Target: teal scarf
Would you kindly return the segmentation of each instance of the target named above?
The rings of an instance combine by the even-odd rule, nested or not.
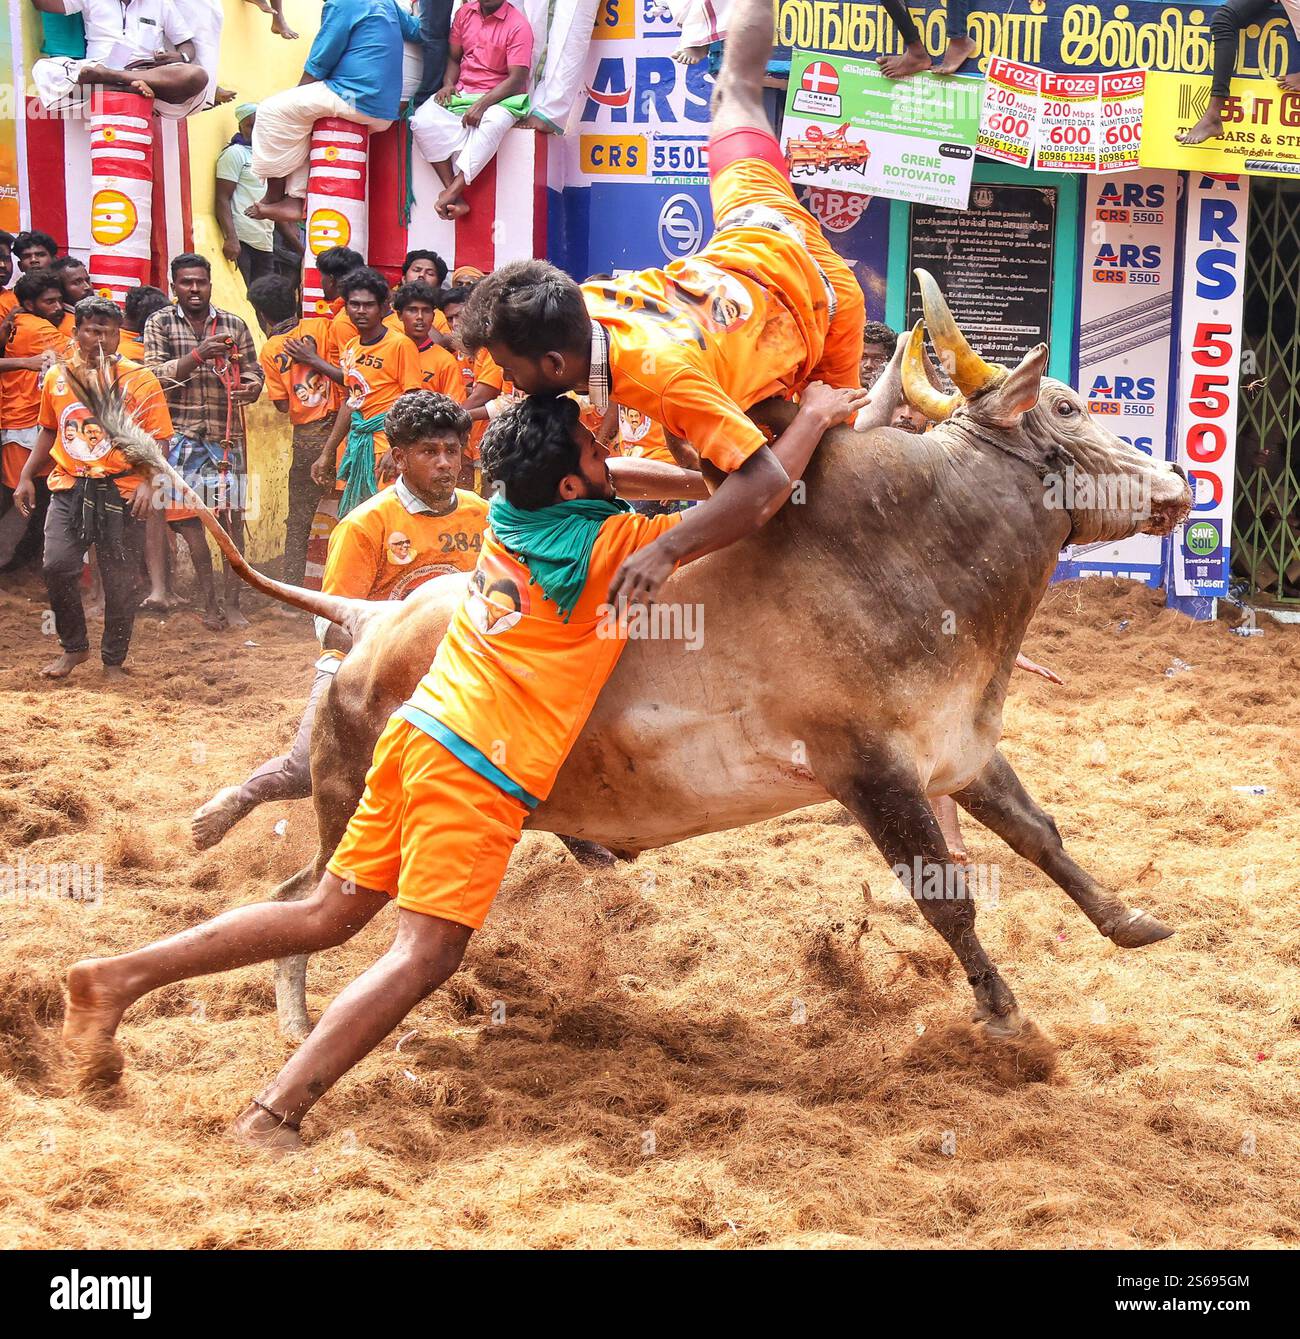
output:
[[[575,500],[532,510],[516,508],[500,495],[490,502],[488,524],[499,543],[529,568],[532,584],[538,585],[544,597],[556,605],[564,622],[568,621],[586,585],[592,550],[600,527],[607,518],[633,510],[627,501]]]
[[[346,483],[339,505],[338,514],[339,520],[376,493],[374,436],[383,430],[386,412],[362,419],[354,412],[350,421],[347,443],[337,476]]]

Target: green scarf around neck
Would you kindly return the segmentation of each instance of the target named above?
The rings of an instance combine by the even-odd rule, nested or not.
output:
[[[340,521],[351,511],[378,491],[375,469],[374,436],[383,429],[387,412],[364,418],[354,412],[350,421],[346,448],[339,466],[338,478],[346,483],[339,503],[338,516]]]
[[[529,568],[531,580],[558,609],[563,621],[568,621],[586,585],[592,551],[600,527],[607,518],[633,510],[625,500],[574,500],[532,510],[514,507],[501,495],[490,502],[488,522],[497,542]]]

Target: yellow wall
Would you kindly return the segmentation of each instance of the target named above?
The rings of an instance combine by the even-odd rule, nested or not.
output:
[[[320,18],[320,0],[284,0],[285,19],[301,36],[292,43],[270,33],[270,16],[242,0],[223,0],[225,16],[218,83],[237,92],[236,101],[191,117],[187,122],[195,250],[207,257],[213,266],[214,303],[243,317],[260,347],[262,339],[254,314],[245,301],[243,281],[233,264],[223,257],[221,235],[213,213],[215,160],[236,129],[233,109],[239,102],[257,101],[298,82]],[[264,397],[246,410],[249,450],[250,486],[256,487],[257,516],[249,518],[248,556],[252,562],[267,562],[282,554],[287,501],[287,474],[290,457],[290,429],[287,416],[279,414]]]

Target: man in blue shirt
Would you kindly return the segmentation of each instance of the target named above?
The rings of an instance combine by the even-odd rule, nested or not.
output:
[[[315,121],[328,117],[344,118],[377,132],[387,129],[398,115],[402,80],[403,41],[419,41],[419,22],[394,0],[325,0],[321,22],[298,86],[281,92],[260,103],[253,135],[252,171],[268,183],[264,197],[246,210],[248,217],[295,223],[304,217],[311,133]]]

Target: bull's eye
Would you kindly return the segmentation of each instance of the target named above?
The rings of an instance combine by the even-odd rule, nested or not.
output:
[[[1077,411],[1076,407],[1071,401],[1058,401],[1055,412],[1061,416],[1069,416],[1074,415]]]

